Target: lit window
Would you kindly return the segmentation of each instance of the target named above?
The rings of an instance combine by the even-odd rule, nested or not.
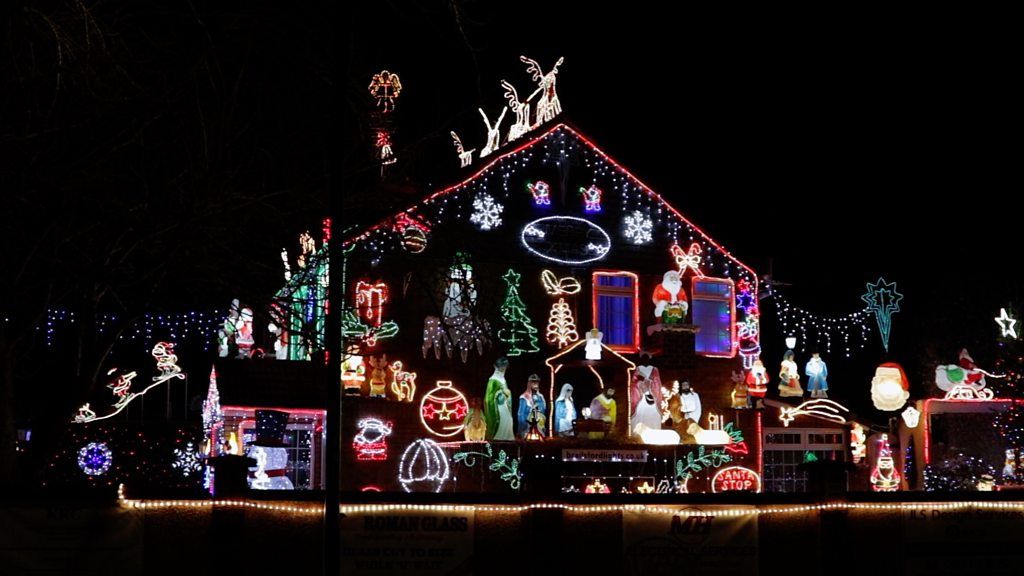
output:
[[[692,287],[692,323],[700,328],[696,335],[696,352],[706,356],[731,357],[735,355],[738,343],[735,330],[735,306],[734,289],[732,280],[711,278],[695,278]]]
[[[639,300],[638,296],[639,282],[636,274],[628,272],[597,271],[593,273],[593,293],[592,300],[594,324],[603,334],[603,343],[613,350],[621,352],[636,352],[639,348]]]

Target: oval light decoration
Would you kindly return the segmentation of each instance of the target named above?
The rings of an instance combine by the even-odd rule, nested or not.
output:
[[[611,238],[601,227],[585,219],[571,216],[550,216],[537,219],[527,224],[521,232],[521,242],[527,250],[544,259],[567,265],[584,264],[602,259],[611,250]]]

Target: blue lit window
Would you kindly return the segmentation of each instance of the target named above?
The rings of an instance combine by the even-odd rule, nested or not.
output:
[[[696,335],[696,353],[707,356],[733,357],[736,351],[734,286],[732,280],[711,278],[694,278],[692,288],[692,323],[701,328]]]

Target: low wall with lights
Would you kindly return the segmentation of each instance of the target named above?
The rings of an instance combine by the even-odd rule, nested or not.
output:
[[[596,502],[508,504],[342,504],[342,539],[339,549],[345,567],[354,573],[387,573],[408,570],[486,573],[520,572],[527,563],[548,573],[565,570],[606,574],[610,569],[632,574],[667,566],[690,573],[872,573],[880,569],[950,575],[969,566],[994,568],[1005,562],[1020,563],[1024,538],[1024,501],[920,502],[850,502],[767,504],[757,497],[740,495],[736,500],[753,502],[741,505],[705,498],[701,502],[662,504],[619,504]],[[278,554],[289,561],[292,571],[317,570],[323,507],[315,502],[236,500],[192,501],[123,499],[119,509],[137,518],[147,534],[160,535],[145,542],[145,566],[153,569],[181,561],[180,550],[190,550],[190,559],[229,569],[222,556],[235,546],[258,548],[264,558]],[[852,541],[868,544],[860,552],[849,548]],[[550,551],[527,558],[524,551],[542,549]],[[983,559],[975,553],[980,545],[988,551]]]

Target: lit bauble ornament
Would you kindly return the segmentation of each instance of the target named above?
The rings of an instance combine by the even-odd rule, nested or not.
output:
[[[101,443],[92,442],[81,448],[78,452],[77,462],[80,469],[88,476],[97,476],[105,474],[109,469],[112,463],[112,452],[105,443]]]
[[[454,389],[450,381],[437,381],[437,387],[425,394],[421,401],[420,408],[421,420],[428,431],[436,436],[449,437],[457,435],[463,430],[468,409],[468,403],[466,397],[459,391]]]
[[[399,468],[398,480],[406,492],[420,492],[425,491],[440,492],[449,477],[450,469],[447,456],[442,448],[437,443],[430,439],[418,439],[408,446],[402,455]]]
[[[405,250],[411,253],[416,254],[420,253],[425,250],[427,243],[427,238],[425,232],[419,228],[414,226],[408,226],[402,233],[402,245]]]

